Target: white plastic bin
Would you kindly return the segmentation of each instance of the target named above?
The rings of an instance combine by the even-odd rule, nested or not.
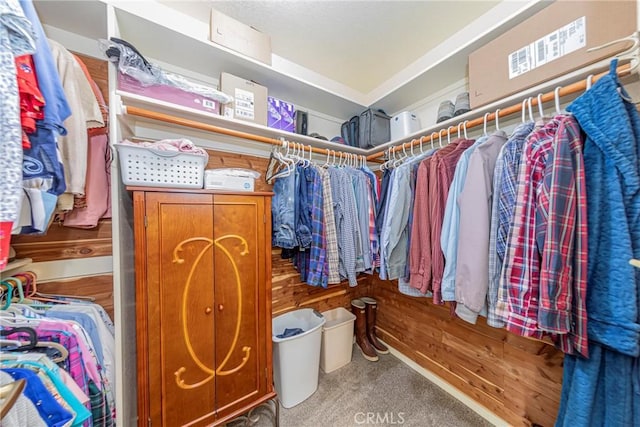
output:
[[[278,316],[272,320],[274,383],[278,396],[283,407],[288,408],[294,407],[308,398],[316,391],[318,385],[319,365],[322,327],[326,322],[322,314],[312,309],[300,309]],[[284,338],[277,338],[288,328],[301,328],[304,332],[300,334]]]
[[[323,327],[321,346],[320,367],[324,373],[328,373],[340,368],[350,363],[352,357],[354,324],[356,316],[345,308],[340,307],[322,313],[326,321]]]

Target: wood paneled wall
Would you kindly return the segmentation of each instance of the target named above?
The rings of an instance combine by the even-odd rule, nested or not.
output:
[[[431,299],[405,296],[398,291],[397,282],[381,281],[375,276],[372,280],[371,291],[378,302],[378,336],[423,367],[434,373],[513,425],[532,425],[553,426],[559,405],[562,376],[563,354],[552,346],[543,342],[523,338],[503,330],[487,326],[485,319],[481,317],[475,326],[458,319],[452,319],[448,307],[432,305]]]

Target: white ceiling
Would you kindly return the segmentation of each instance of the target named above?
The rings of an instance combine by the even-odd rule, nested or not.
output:
[[[276,0],[266,1],[232,1],[210,0],[204,1],[166,0],[161,2],[208,23],[210,10],[214,8],[271,36],[273,53],[362,93],[368,93],[381,85],[498,4],[500,0],[464,1],[460,0],[438,1],[309,1]]]

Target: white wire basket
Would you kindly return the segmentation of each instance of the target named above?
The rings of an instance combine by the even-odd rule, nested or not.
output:
[[[151,148],[134,146],[125,144],[114,144],[118,151],[122,180],[125,185],[137,185],[155,187],[198,188],[203,188],[203,176],[207,158],[204,156],[181,152],[156,150]]]

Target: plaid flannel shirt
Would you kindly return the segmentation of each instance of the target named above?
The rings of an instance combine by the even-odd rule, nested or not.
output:
[[[337,237],[335,220],[333,206],[333,199],[331,191],[331,185],[329,176],[329,172],[325,169],[319,167],[318,172],[322,181],[323,211],[325,237],[326,245],[326,259],[328,280],[328,284],[335,284],[340,283],[338,243]]]
[[[310,191],[307,193],[311,195],[311,232],[312,240],[309,252],[309,266],[307,278],[307,284],[315,286],[319,286],[326,288],[328,284],[328,276],[326,273],[326,243],[324,229],[324,207],[323,198],[322,179],[315,167],[309,167],[306,171],[312,175],[312,182],[310,182]]]
[[[547,159],[553,148],[553,143],[559,122],[555,117],[541,129],[532,133],[528,139],[523,151],[517,183],[517,195],[513,223],[509,235],[509,244],[506,251],[502,277],[505,284],[499,288],[499,301],[506,302],[506,313],[500,313],[505,317],[506,329],[519,335],[541,338],[543,334],[538,328],[539,289],[540,273],[540,258],[536,244],[537,233],[546,233],[546,226],[542,223],[548,212],[548,194],[544,193],[543,180]]]
[[[540,329],[553,333],[560,334],[553,339],[563,352],[570,354],[578,353],[588,358],[587,320],[586,299],[588,253],[586,183],[582,153],[583,142],[579,125],[572,116],[564,116],[560,120],[554,143],[554,150],[547,162],[545,173],[544,187],[549,199],[546,233],[538,238],[538,246],[542,251],[540,278],[540,305],[538,311],[538,321]]]

